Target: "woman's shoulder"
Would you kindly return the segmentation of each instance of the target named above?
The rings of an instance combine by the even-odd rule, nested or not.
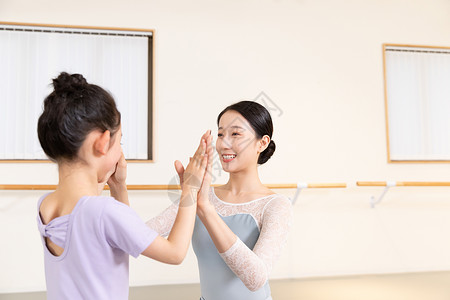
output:
[[[281,211],[281,210],[285,211],[289,210],[289,212],[292,208],[292,203],[290,199],[290,198],[285,195],[277,193],[273,193],[267,202],[263,210],[264,211]]]
[[[279,202],[288,203],[290,206],[292,202],[291,202],[290,198],[283,194],[275,193],[273,193],[272,196],[273,196],[272,201]]]

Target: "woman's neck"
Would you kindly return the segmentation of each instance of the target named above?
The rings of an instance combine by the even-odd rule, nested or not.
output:
[[[230,177],[228,183],[223,187],[234,195],[237,195],[247,193],[251,193],[256,191],[260,191],[264,187],[259,178],[257,167],[252,167],[238,172],[230,173]]]

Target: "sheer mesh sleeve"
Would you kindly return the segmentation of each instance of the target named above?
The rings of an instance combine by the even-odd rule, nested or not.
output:
[[[175,221],[178,212],[179,200],[171,205],[161,213],[146,222],[146,225],[155,231],[160,235],[166,238],[169,234]]]
[[[286,243],[293,216],[291,202],[285,197],[280,196],[273,199],[265,205],[263,211],[260,236],[252,252],[239,238],[226,252],[220,254],[226,263],[230,268],[242,281],[249,290],[255,291],[261,288],[268,280],[273,264],[279,257],[283,248]]]

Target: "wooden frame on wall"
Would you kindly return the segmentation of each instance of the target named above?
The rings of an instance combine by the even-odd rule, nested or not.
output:
[[[85,26],[73,25],[62,25],[48,24],[30,23],[8,22],[0,22],[0,25],[39,27],[59,28],[70,29],[99,30],[110,31],[145,32],[151,34],[151,38],[148,39],[148,86],[147,84],[148,92],[148,103],[147,124],[148,128],[147,151],[148,159],[127,159],[128,162],[151,163],[155,161],[155,145],[154,141],[155,135],[155,123],[154,86],[155,70],[154,66],[155,62],[155,29],[149,29],[124,28],[112,27]],[[0,163],[51,163],[51,160],[31,159],[1,159]]]
[[[385,116],[386,131],[387,153],[387,159],[388,163],[424,163],[428,164],[443,163],[450,163],[450,160],[393,160],[391,156],[390,144],[389,121],[388,96],[387,86],[386,55],[386,47],[403,47],[420,48],[439,49],[443,49],[450,50],[450,47],[442,46],[427,46],[421,45],[401,44],[397,44],[385,43],[382,45],[383,59],[383,80],[384,84]]]

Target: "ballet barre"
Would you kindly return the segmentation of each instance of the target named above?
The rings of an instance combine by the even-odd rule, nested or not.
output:
[[[370,197],[370,204],[373,209],[377,204],[381,202],[385,195],[391,187],[407,187],[405,186],[412,187],[437,187],[450,186],[450,182],[416,182],[394,181],[373,181],[375,182],[358,181],[357,186],[367,187],[368,186],[384,186],[385,188],[380,196],[375,201],[375,197],[373,196]]]
[[[57,185],[15,185],[11,184],[9,185],[0,185],[0,190],[54,190],[56,189]],[[180,185],[127,185],[127,189],[130,190],[173,190],[180,189]],[[104,189],[109,191],[109,186],[105,185]]]
[[[301,185],[302,188],[345,188],[347,185],[344,183],[303,183],[301,184],[264,184],[267,188],[272,189],[292,189],[297,188]],[[52,190],[56,189],[56,185],[21,185],[9,184],[0,185],[0,190]],[[177,190],[181,189],[179,185],[127,185],[127,190]],[[105,190],[110,188],[105,184]],[[214,184],[212,186],[216,187],[220,184]]]
[[[311,189],[324,188],[346,188],[348,184],[344,183],[311,183],[302,182],[294,184],[264,184],[267,188],[272,189],[296,189],[296,192],[291,201],[294,205],[299,195],[302,190],[307,188]],[[5,185],[0,185],[0,190],[55,190],[57,185],[21,185],[7,184]],[[181,189],[180,185],[127,185],[127,190],[179,190]],[[105,189],[108,190],[109,186],[105,184]],[[214,187],[219,186],[218,184],[213,184]]]
[[[281,188],[296,188],[296,191],[294,195],[291,200],[293,206],[296,202],[302,190],[308,188],[346,188],[348,184],[344,183],[317,183],[313,184],[304,182],[300,182],[296,184],[294,184],[278,185],[284,187],[267,187],[270,188],[274,188],[272,189]]]

